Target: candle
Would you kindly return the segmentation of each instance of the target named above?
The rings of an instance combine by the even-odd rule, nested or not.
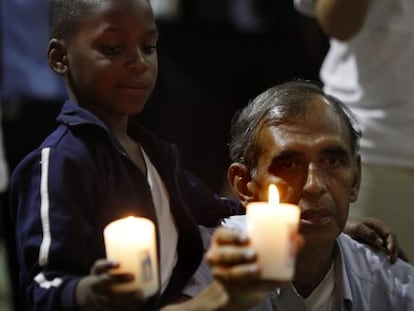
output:
[[[113,290],[123,292],[137,290],[141,290],[144,297],[150,296],[156,292],[159,286],[158,279],[158,271],[156,247],[155,227],[152,221],[148,219],[130,216],[125,218],[114,221],[107,225],[104,230],[104,238],[107,258],[118,261],[121,265],[112,271],[112,273],[130,273],[134,275],[134,280],[127,283],[114,285]]]
[[[246,212],[247,232],[252,244],[258,255],[258,261],[261,271],[261,278],[263,279],[287,281],[293,278],[295,266],[295,258],[296,248],[295,235],[297,234],[300,215],[300,208],[296,205],[283,203],[279,203],[279,197],[277,189],[275,185],[269,185],[269,202],[253,202],[248,204]]]

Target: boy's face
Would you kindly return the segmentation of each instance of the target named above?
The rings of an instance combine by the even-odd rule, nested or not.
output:
[[[140,112],[143,108],[155,85],[158,66],[156,49],[158,37],[158,33],[151,8],[147,0],[109,0],[98,3],[93,13],[81,22],[76,33],[66,45],[67,51],[67,65],[66,80],[72,89],[72,93],[78,103],[90,109],[105,121],[111,123],[127,115],[132,115]]]
[[[261,129],[258,139],[260,151],[257,167],[257,171],[252,181],[256,185],[251,189],[257,189],[258,200],[267,201],[267,188],[270,183],[276,182],[280,192],[282,201],[298,204],[301,210],[301,217],[300,230],[306,241],[306,247],[329,246],[333,244],[338,234],[343,230],[348,214],[349,203],[356,200],[359,186],[360,176],[359,157],[354,156],[351,149],[351,140],[349,131],[344,122],[324,101],[323,97],[319,96],[313,99],[304,118],[298,118],[277,126],[266,126]]]

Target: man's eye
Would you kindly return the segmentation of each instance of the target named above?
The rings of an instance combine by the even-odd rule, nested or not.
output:
[[[293,170],[297,168],[298,166],[297,162],[295,161],[283,161],[280,166],[281,169],[288,170]]]
[[[333,168],[337,167],[343,163],[342,159],[335,157],[328,157],[323,160],[323,162],[324,166],[328,167]]]

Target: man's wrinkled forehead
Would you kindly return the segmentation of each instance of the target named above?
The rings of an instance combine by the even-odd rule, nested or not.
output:
[[[267,119],[262,125],[262,129],[268,127],[272,128],[285,129],[285,135],[293,135],[297,133],[311,137],[315,140],[319,133],[324,135],[327,133],[335,134],[338,138],[351,145],[350,133],[347,125],[345,121],[331,103],[321,95],[311,95],[301,106],[295,105],[295,109],[278,109],[278,107],[274,110],[269,111]]]

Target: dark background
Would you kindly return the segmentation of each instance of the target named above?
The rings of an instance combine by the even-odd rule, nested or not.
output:
[[[261,22],[262,27],[256,30],[242,29],[235,24],[232,18],[230,8],[225,6],[231,1],[213,0],[191,0],[183,2],[180,18],[173,21],[159,21],[158,26],[160,31],[159,52],[159,76],[156,88],[144,111],[138,117],[145,125],[163,138],[177,144],[186,167],[205,181],[213,190],[222,192],[225,187],[225,175],[228,162],[227,151],[228,136],[232,114],[254,97],[270,86],[293,79],[307,79],[319,81],[318,71],[328,46],[327,40],[314,20],[303,16],[296,12],[291,1],[285,0],[281,1],[269,0],[253,1],[256,5],[254,13]]]

